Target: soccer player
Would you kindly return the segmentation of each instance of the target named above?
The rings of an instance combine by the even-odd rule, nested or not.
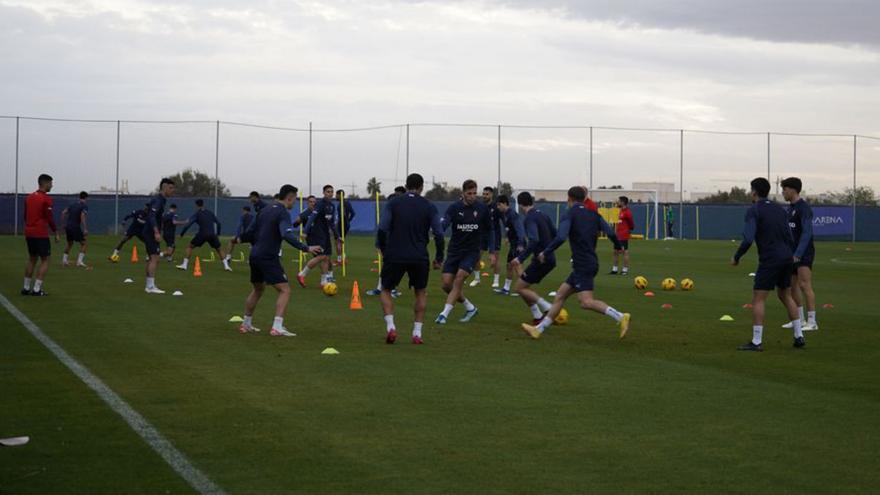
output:
[[[542,320],[536,325],[522,324],[523,330],[534,339],[538,339],[559,314],[567,298],[576,293],[581,308],[604,314],[615,320],[620,328],[620,338],[625,337],[629,327],[631,317],[629,313],[622,313],[600,300],[594,298],[594,280],[599,268],[598,258],[595,250],[599,232],[604,231],[615,247],[620,248],[614,231],[597,212],[591,211],[584,206],[585,190],[580,185],[569,188],[567,201],[569,209],[560,221],[558,232],[553,241],[537,255],[539,263],[546,263],[550,255],[568,239],[571,248],[573,271],[558,289],[553,304]]]
[[[451,227],[452,231],[446,259],[442,271],[442,288],[448,294],[444,308],[434,321],[438,324],[444,325],[456,302],[462,302],[467,313],[458,321],[465,323],[470,321],[478,312],[478,308],[465,297],[463,291],[464,281],[478,265],[480,259],[481,241],[484,237],[488,238],[488,250],[492,253],[496,252],[494,228],[488,206],[477,199],[477,182],[469,179],[462,184],[462,199],[450,205],[446,211],[443,220],[443,230]]]
[[[771,186],[766,178],[760,177],[751,181],[751,195],[754,203],[746,212],[743,240],[731,261],[732,266],[737,266],[741,258],[748,250],[753,242],[757,244],[759,262],[754,281],[752,305],[753,319],[753,338],[747,343],[737,348],[742,351],[763,351],[762,339],[766,300],[770,291],[776,288],[778,297],[786,309],[793,328],[794,337],[793,346],[797,348],[804,348],[805,342],[797,307],[791,295],[791,274],[793,270],[793,250],[794,242],[788,222],[788,216],[781,206],[768,199]]]
[[[556,266],[555,253],[546,254],[543,264],[536,259],[537,254],[545,250],[558,234],[553,222],[547,214],[534,207],[534,198],[529,192],[520,192],[517,197],[517,203],[525,218],[524,225],[527,241],[527,245],[524,251],[520,252],[510,263],[518,270],[529,256],[533,255],[532,260],[515,284],[514,291],[519,294],[532,313],[533,324],[538,325],[543,318],[544,314],[550,310],[551,304],[542,298],[534,291],[530,287],[541,282]]]
[[[160,180],[159,191],[151,200],[149,204],[144,226],[140,237],[145,246],[145,251],[148,257],[145,271],[146,275],[145,292],[149,294],[163,294],[166,293],[155,285],[155,275],[158,264],[160,248],[161,234],[160,229],[162,217],[167,199],[173,195],[175,184],[170,178],[164,178]]]
[[[320,286],[323,287],[326,283],[334,281],[332,270],[330,266],[329,257],[332,253],[331,242],[331,234],[335,229],[337,214],[335,204],[333,203],[334,189],[332,185],[325,185],[323,189],[323,197],[316,204],[315,208],[310,215],[304,230],[307,232],[307,244],[321,246],[323,250],[307,263],[303,270],[298,273],[297,280],[302,287],[306,287],[305,278],[315,266],[319,266],[322,272]]]
[[[226,271],[232,271],[229,262],[223,253],[221,247],[221,243],[218,237],[221,231],[221,225],[214,213],[204,207],[204,201],[198,198],[195,202],[197,210],[189,219],[181,232],[180,237],[183,238],[189,228],[194,224],[198,225],[199,230],[189,244],[186,249],[184,258],[181,264],[175,267],[182,270],[187,270],[189,262],[193,249],[200,247],[207,242],[209,246],[216,251]]]
[[[48,194],[53,186],[53,178],[46,174],[41,174],[38,178],[38,189],[26,197],[24,210],[25,224],[25,238],[29,257],[26,265],[22,295],[44,296],[48,294],[42,290],[44,279],[49,267],[51,251],[51,245],[49,239],[49,229],[54,233],[55,243],[60,239],[53,216],[53,201]],[[39,268],[37,266],[39,257]]]
[[[495,233],[494,243],[495,249],[500,249],[503,229],[503,222],[497,208],[497,204],[494,199],[495,191],[491,186],[484,186],[482,193],[482,200],[489,210],[491,224]],[[481,259],[483,252],[489,251],[489,264],[493,271],[493,282],[491,286],[494,290],[500,287],[500,278],[499,263],[497,251],[493,251],[489,249],[489,240],[485,231],[484,236],[481,241]],[[470,287],[475,287],[480,284],[482,272],[479,266],[476,266],[474,280],[470,282]]]
[[[671,204],[666,204],[665,219],[667,227],[667,238],[674,239],[674,229],[675,215],[674,208]]]
[[[253,209],[255,215],[261,211],[267,204],[262,200],[260,195],[258,191],[253,191],[249,193],[249,201]]]
[[[412,344],[422,344],[422,330],[427,301],[426,289],[430,271],[429,256],[427,248],[429,232],[433,232],[436,249],[434,266],[439,268],[442,264],[445,238],[439,214],[435,206],[421,195],[424,187],[424,178],[418,174],[410,174],[406,180],[406,193],[396,197],[386,204],[384,214],[378,227],[376,246],[382,254],[385,262],[382,268],[381,279],[382,292],[380,297],[386,324],[386,343],[393,344],[397,337],[394,319],[394,306],[392,292],[401,281],[404,274],[408,275],[409,285],[415,292]]]
[[[345,217],[339,219],[334,230],[334,237],[336,241],[337,254],[337,258],[334,264],[338,266],[343,263],[343,234],[348,237],[350,230],[351,222],[354,218],[356,214],[349,200],[345,199],[345,194],[343,190],[339,190],[335,193],[338,204],[337,210],[339,215]]]
[[[312,213],[316,210],[317,201],[316,196],[311,195],[306,198],[306,207],[297,217],[293,222],[294,227],[298,227],[301,225],[305,228]]]
[[[629,258],[628,246],[631,232],[635,227],[633,216],[631,211],[628,206],[629,200],[627,196],[620,196],[618,200],[619,213],[618,222],[616,225],[616,235],[620,245],[621,250],[615,250],[614,253],[612,269],[610,275],[617,275],[619,264],[622,258],[621,275],[628,275],[630,256]]]
[[[79,199],[62,211],[62,222],[65,226],[67,245],[64,251],[62,262],[62,266],[69,266],[69,254],[74,243],[80,243],[80,248],[76,263],[76,267],[86,267],[84,260],[87,249],[87,237],[88,233],[87,224],[87,217],[88,207],[87,203],[88,193],[84,191],[79,193]]]
[[[297,188],[286,183],[280,188],[279,197],[271,206],[266,206],[250,225],[248,230],[243,234],[243,240],[252,244],[249,260],[252,289],[245,302],[244,320],[238,329],[242,333],[251,333],[260,331],[252,323],[254,310],[263,294],[266,284],[273,286],[278,293],[275,306],[275,316],[271,327],[270,336],[278,336],[291,337],[296,335],[284,327],[283,320],[290,297],[290,286],[278,255],[283,240],[297,249],[316,255],[321,253],[321,246],[306,246],[300,242],[290,220],[290,212],[297,197]]]
[[[239,222],[234,235],[230,240],[227,248],[226,261],[228,264],[232,259],[232,255],[235,245],[242,243],[241,239],[241,235],[246,231],[254,217],[254,216],[251,212],[251,206],[244,206],[242,209],[242,214],[240,217]]]
[[[108,259],[115,262],[123,246],[132,238],[141,236],[146,222],[146,218],[149,213],[150,207],[150,203],[146,203],[144,208],[138,210],[134,210],[123,218],[123,222],[130,219],[132,220],[125,233],[116,246]]]
[[[794,176],[781,181],[783,196],[790,204],[787,212],[789,225],[791,229],[795,246],[793,258],[794,265],[792,275],[792,298],[797,306],[799,319],[802,323],[802,331],[814,331],[819,329],[816,318],[815,295],[812,286],[812,267],[815,256],[815,251],[812,228],[813,214],[811,207],[800,195],[802,188],[802,181]],[[794,327],[790,322],[782,326],[787,329]],[[804,318],[804,301],[807,308],[807,319]]]
[[[392,199],[407,193],[406,187],[402,186],[397,186],[391,194],[386,197],[386,206]],[[382,291],[382,279],[381,272],[378,278],[377,286],[375,289],[371,289],[365,292],[366,295],[373,296],[381,295]],[[401,292],[396,288],[391,289],[391,296],[395,299],[401,295]],[[380,255],[381,257],[381,250]]]
[[[166,245],[166,250],[160,253],[160,258],[165,258],[168,262],[172,262],[172,258],[176,248],[176,226],[180,224],[185,224],[185,222],[181,222],[177,220],[177,204],[171,204],[167,212],[164,213],[162,217],[162,238]]]
[[[519,268],[511,263],[518,255],[524,251],[526,242],[526,236],[522,217],[510,205],[509,197],[506,195],[499,195],[496,203],[497,213],[502,225],[506,229],[509,247],[507,256],[506,273],[506,278],[503,287],[494,289],[495,293],[501,295],[510,295],[510,289],[514,276],[520,277]]]

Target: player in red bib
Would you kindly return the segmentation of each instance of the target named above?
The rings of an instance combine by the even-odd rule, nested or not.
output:
[[[616,225],[616,235],[619,241],[620,249],[614,251],[612,270],[610,274],[614,275],[618,274],[618,265],[621,258],[623,263],[620,273],[627,276],[629,268],[629,260],[628,243],[631,233],[635,226],[632,213],[628,206],[629,201],[627,196],[620,196],[618,200],[619,214],[618,222]]]
[[[54,220],[52,207],[54,203],[48,194],[51,190],[53,185],[53,178],[46,174],[41,174],[38,178],[38,189],[26,197],[24,214],[25,218],[25,238],[29,256],[25,271],[24,284],[21,294],[26,295],[43,296],[47,295],[42,289],[43,281],[50,263],[51,245],[49,239],[49,229],[54,233],[56,243],[60,238]],[[37,274],[31,286],[32,278],[36,270]],[[41,262],[37,268],[38,257]]]

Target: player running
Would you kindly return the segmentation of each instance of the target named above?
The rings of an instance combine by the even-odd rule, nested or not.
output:
[[[440,217],[435,206],[421,195],[424,187],[424,178],[418,174],[410,174],[406,180],[406,193],[398,196],[387,203],[377,233],[376,246],[381,252],[385,262],[382,268],[381,278],[382,292],[380,297],[386,324],[386,344],[393,344],[397,337],[393,314],[394,308],[392,292],[401,281],[404,274],[408,275],[409,283],[415,294],[412,344],[422,344],[422,330],[427,301],[427,286],[430,269],[429,255],[427,248],[429,232],[433,232],[436,249],[434,266],[439,268],[442,264],[445,239]]]
[[[343,190],[336,191],[336,199],[338,204],[337,209],[339,216],[345,218],[340,218],[333,231],[337,250],[337,258],[334,264],[339,267],[343,262],[343,244],[344,240],[343,236],[347,236],[349,234],[352,221],[356,215],[355,210],[352,208],[349,200],[345,199],[345,194]]]
[[[53,186],[53,178],[46,174],[41,174],[38,178],[38,189],[26,197],[24,207],[25,227],[24,231],[28,254],[28,260],[26,264],[22,295],[44,296],[49,295],[41,289],[49,267],[51,251],[51,245],[49,239],[49,229],[54,233],[55,243],[60,239],[54,220],[52,199],[48,194]]]
[[[332,270],[330,266],[329,257],[332,253],[331,242],[331,234],[334,230],[337,218],[336,206],[333,202],[333,195],[334,189],[332,185],[325,185],[323,189],[323,197],[316,204],[314,209],[311,213],[304,229],[307,235],[307,244],[321,246],[322,251],[311,259],[297,276],[298,283],[304,288],[306,287],[305,278],[315,266],[320,266],[322,274],[319,286],[323,287],[326,283],[334,281]]]
[[[199,230],[186,248],[185,255],[181,264],[175,267],[182,270],[187,270],[189,262],[193,249],[200,247],[207,242],[209,246],[215,250],[221,260],[226,271],[232,271],[229,261],[223,253],[221,247],[221,243],[218,237],[221,231],[221,225],[214,213],[204,207],[204,201],[198,198],[195,202],[197,209],[196,213],[191,216],[181,232],[180,237],[183,238],[189,228],[194,224],[198,225]]]
[[[296,335],[284,327],[283,320],[290,297],[290,286],[278,255],[283,240],[297,249],[316,255],[321,253],[322,248],[318,246],[306,246],[299,241],[298,236],[290,220],[290,212],[296,199],[297,188],[289,184],[285,184],[280,188],[279,197],[272,205],[261,209],[242,237],[244,242],[250,242],[252,246],[249,260],[252,289],[245,302],[244,320],[238,329],[242,333],[251,333],[260,331],[252,323],[253,313],[264,291],[266,284],[273,286],[278,293],[275,306],[275,315],[270,332],[271,336],[291,337]]]
[[[625,276],[628,275],[630,258],[628,248],[631,232],[635,227],[633,216],[629,206],[629,198],[625,196],[620,196],[617,203],[619,210],[618,222],[615,227],[616,235],[620,245],[620,250],[615,250],[614,252],[612,268],[610,274],[617,275],[620,262],[622,260],[621,274]]]
[[[497,204],[494,199],[495,191],[491,186],[483,187],[482,200],[489,210],[490,220],[495,233],[494,244],[496,250],[500,249],[503,230],[503,226],[501,216],[497,208]],[[491,288],[496,289],[500,287],[500,277],[498,253],[489,248],[489,239],[484,231],[484,236],[481,240],[481,259],[484,252],[489,251],[489,264],[493,272],[493,281]],[[476,266],[474,280],[469,283],[470,287],[477,287],[480,283],[482,274],[480,266]]]
[[[80,248],[76,263],[76,267],[88,267],[84,262],[84,258],[87,250],[87,237],[88,233],[87,222],[87,217],[88,207],[87,203],[88,193],[84,191],[79,193],[79,199],[63,210],[62,215],[62,221],[65,225],[65,229],[67,244],[63,254],[62,262],[62,266],[69,266],[69,254],[74,243],[80,243]]]
[[[396,197],[405,194],[407,191],[405,186],[397,186],[391,194],[386,197],[386,204]],[[377,283],[377,287],[366,291],[365,294],[369,296],[379,296],[382,292],[382,278],[380,273]],[[400,297],[401,293],[397,288],[393,288],[391,291],[392,298]],[[379,255],[381,256],[381,251]]]
[[[800,195],[802,184],[800,178],[793,177],[782,180],[783,196],[790,204],[787,212],[794,242],[796,246],[793,259],[794,265],[792,275],[792,297],[798,308],[798,316],[802,323],[802,331],[814,331],[819,329],[816,318],[815,295],[812,286],[812,267],[815,256],[815,249],[812,228],[813,214],[811,207]],[[804,318],[804,301],[807,308],[807,319]],[[792,328],[792,323],[786,323],[782,328]]]
[[[226,257],[225,258],[226,264],[232,261],[232,254],[236,245],[242,243],[241,236],[248,228],[254,217],[250,206],[244,206],[234,235],[230,240],[228,244]]]
[[[797,348],[803,348],[805,343],[800,320],[797,313],[797,307],[791,295],[791,288],[793,265],[793,250],[794,242],[788,222],[788,216],[783,208],[768,198],[771,186],[767,179],[761,177],[750,181],[753,204],[746,212],[743,240],[731,261],[732,266],[737,266],[741,258],[748,250],[753,242],[757,244],[759,262],[754,282],[752,305],[753,319],[753,338],[747,343],[737,348],[742,351],[763,351],[762,339],[766,300],[770,291],[776,288],[778,297],[786,309],[793,328],[794,337],[793,346]]]
[[[462,199],[450,205],[443,218],[443,229],[452,228],[452,233],[442,273],[442,288],[448,294],[443,311],[435,318],[435,323],[444,325],[456,302],[462,302],[467,313],[458,321],[465,323],[470,321],[478,312],[478,308],[465,297],[463,291],[464,281],[475,268],[479,269],[481,241],[486,235],[489,243],[487,247],[491,253],[495,253],[495,235],[488,206],[477,199],[477,182],[469,179],[464,182],[462,188]]]
[[[527,243],[525,250],[521,252],[509,263],[519,271],[526,259],[533,255],[532,261],[517,280],[513,290],[521,297],[532,313],[533,324],[537,325],[543,318],[544,314],[550,310],[551,304],[539,296],[536,292],[531,289],[531,285],[540,283],[556,266],[555,253],[547,254],[543,263],[536,260],[536,255],[546,249],[557,235],[557,231],[549,216],[534,207],[534,198],[529,192],[520,192],[517,197],[517,203],[524,216],[524,226]]]
[[[143,209],[138,210],[134,210],[122,219],[123,222],[132,219],[125,233],[116,246],[108,259],[113,262],[118,262],[119,258],[119,253],[123,246],[132,238],[141,236],[145,226],[150,204],[146,203]]]
[[[599,232],[603,231],[615,246],[615,250],[620,248],[614,231],[600,215],[584,206],[585,190],[580,185],[569,188],[567,201],[569,209],[561,220],[557,234],[553,241],[537,255],[538,263],[547,263],[550,255],[568,239],[571,248],[573,271],[558,290],[551,308],[537,325],[522,324],[523,330],[534,339],[540,338],[542,334],[553,322],[560,312],[567,298],[576,293],[581,308],[609,316],[616,321],[620,329],[620,338],[624,338],[628,330],[631,317],[629,313],[622,313],[600,300],[593,298],[594,280],[599,268],[598,258],[595,250]]]
[[[173,195],[175,184],[170,178],[164,178],[160,180],[159,191],[151,200],[149,204],[144,226],[140,236],[144,244],[148,259],[145,271],[146,275],[145,292],[149,294],[163,294],[166,292],[158,288],[155,283],[155,276],[159,258],[161,235],[160,229],[162,217],[167,199]]]
[[[519,254],[523,252],[527,241],[522,218],[510,205],[509,197],[506,195],[499,195],[496,203],[497,215],[501,221],[501,225],[506,229],[509,247],[506,266],[506,278],[503,287],[494,289],[495,293],[499,295],[510,295],[511,284],[514,276],[519,277],[520,273],[519,271],[520,267],[512,264],[512,262]]]
[[[181,225],[187,223],[178,220],[176,204],[171,204],[168,210],[162,215],[162,238],[166,245],[166,249],[160,253],[160,258],[164,258],[169,262],[173,262],[173,255],[176,249],[176,229],[177,225]]]
[[[255,215],[261,211],[267,204],[262,200],[259,192],[255,191],[251,191],[248,198],[252,208]]]

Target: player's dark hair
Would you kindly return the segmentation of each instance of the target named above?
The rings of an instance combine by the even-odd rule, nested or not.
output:
[[[489,191],[493,193],[495,192],[493,187],[489,186],[485,186],[483,189],[484,192]]]
[[[169,208],[172,209],[176,209],[177,207],[178,206],[174,203],[170,204]]]
[[[767,198],[769,194],[771,187],[769,182],[766,178],[761,177],[753,179],[750,184],[751,190],[757,194],[759,198]]]
[[[584,187],[580,186],[572,186],[568,191],[568,197],[578,202],[583,202],[586,197],[586,192]]]
[[[254,198],[260,198],[260,193],[257,191],[252,191],[249,193],[249,197]]]
[[[802,182],[800,178],[794,177],[790,177],[781,181],[781,186],[784,188],[790,188],[795,190],[799,195],[802,189]]]
[[[416,173],[412,173],[407,176],[406,181],[406,186],[403,191],[404,193],[408,190],[417,190],[423,188],[424,184],[424,178],[420,174]],[[396,187],[394,192],[398,192]]]
[[[298,190],[295,186],[288,184],[284,184],[280,189],[278,195],[278,199],[285,200],[290,194],[297,195]]]
[[[38,178],[38,184],[41,185],[47,182],[53,181],[53,179],[50,175],[46,174],[40,174]]]
[[[248,206],[244,206],[243,209],[244,211],[249,212],[251,211],[251,208]]]
[[[338,190],[336,190],[336,195],[339,196],[343,196],[345,195],[344,190],[340,189]]]
[[[507,195],[499,195],[496,201],[498,203],[504,204],[509,206],[510,203],[509,198]]]
[[[160,182],[159,186],[160,190],[165,184],[168,184],[175,185],[174,181],[169,178],[162,178]]]
[[[326,191],[328,188],[332,190],[333,188],[333,186],[329,184],[323,186],[322,191]]]
[[[81,191],[79,194],[79,199],[84,199],[88,198],[89,195],[88,194],[86,191]]]
[[[619,199],[619,201],[625,205],[628,205],[629,203],[629,198],[625,196],[620,196]]]
[[[534,203],[534,198],[528,191],[522,191],[517,196],[517,203],[522,206],[532,206]]]
[[[204,205],[204,203],[203,199],[197,199],[195,202],[196,206],[201,207],[205,206]]]
[[[307,201],[312,199],[316,199],[317,198],[313,195],[309,195],[306,199]]]
[[[477,188],[477,182],[471,179],[468,179],[463,182],[462,187],[462,192]]]

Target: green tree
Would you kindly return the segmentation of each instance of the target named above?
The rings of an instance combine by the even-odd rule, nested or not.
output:
[[[508,182],[502,182],[499,187],[498,190],[498,195],[506,195],[510,198],[513,194],[513,189],[512,185]]]
[[[701,199],[697,201],[697,203],[706,204],[723,204],[727,203],[736,204],[751,203],[751,196],[744,188],[733,186],[729,192],[721,191]]]
[[[367,193],[370,198],[374,198],[377,194],[381,194],[381,184],[376,177],[372,177],[368,180],[367,187]]]
[[[216,184],[217,193],[219,197],[230,197],[230,192],[226,185],[221,181],[212,177],[205,173],[191,168],[187,168],[181,172],[169,177],[175,184],[175,195],[182,197],[213,197]]]
[[[829,194],[830,201],[834,204],[851,205],[853,202],[853,196],[855,196],[856,205],[863,206],[878,206],[878,201],[876,198],[875,192],[871,186],[860,186],[855,189],[851,188],[847,188],[842,192],[838,192]]]

